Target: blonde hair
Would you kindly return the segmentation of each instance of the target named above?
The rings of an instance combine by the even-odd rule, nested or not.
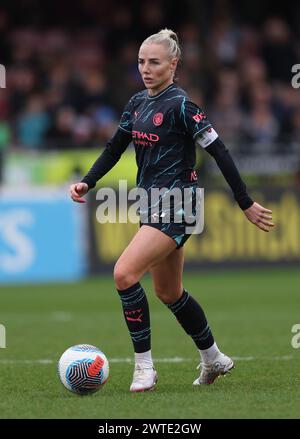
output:
[[[181,57],[181,50],[179,44],[179,40],[177,34],[172,30],[166,28],[161,30],[158,33],[150,35],[149,37],[144,40],[142,44],[153,44],[151,43],[159,44],[163,44],[168,50],[170,60],[171,59],[176,57],[179,61]]]

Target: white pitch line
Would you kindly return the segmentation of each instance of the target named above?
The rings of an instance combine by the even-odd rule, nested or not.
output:
[[[264,356],[260,357],[248,356],[243,357],[241,356],[233,356],[232,359],[236,361],[258,361],[262,360],[277,361],[289,361],[295,358],[291,355],[287,355],[285,356]],[[58,359],[57,360],[49,359],[39,359],[35,360],[23,359],[19,360],[5,359],[0,359],[0,365],[3,364],[7,365],[10,364],[38,364],[45,365],[50,364],[57,363]],[[172,358],[154,358],[154,363],[172,363],[197,362],[197,359],[192,358],[174,357]],[[111,363],[133,363],[133,358],[112,358],[108,360]]]
[[[51,319],[56,320],[54,321],[59,321],[63,322],[70,321],[73,319],[72,314],[68,312],[56,311],[58,312],[53,312],[51,315]]]
[[[0,359],[0,364],[51,364],[55,363],[55,360],[47,359],[29,360],[25,359],[21,360],[14,360],[6,359],[8,360],[3,359],[1,361]]]

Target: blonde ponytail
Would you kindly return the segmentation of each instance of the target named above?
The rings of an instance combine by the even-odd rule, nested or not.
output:
[[[181,50],[179,44],[179,40],[177,34],[172,30],[166,28],[161,30],[157,33],[150,36],[146,39],[144,41],[142,44],[149,44],[153,43],[157,44],[161,44],[165,45],[168,50],[170,60],[171,59],[176,57],[179,61],[181,57]]]

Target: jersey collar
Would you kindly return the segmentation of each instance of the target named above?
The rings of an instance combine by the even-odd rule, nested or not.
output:
[[[177,85],[174,83],[171,84],[166,88],[159,93],[153,96],[149,96],[147,92],[147,97],[149,100],[153,100],[156,99],[162,95],[166,92],[171,88]]]

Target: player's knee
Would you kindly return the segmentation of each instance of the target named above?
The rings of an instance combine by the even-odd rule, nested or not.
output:
[[[129,272],[127,268],[122,266],[116,265],[114,269],[114,279],[116,287],[119,290],[123,290],[128,288],[133,285],[139,281],[138,277],[132,273]]]
[[[165,304],[170,304],[175,303],[181,296],[182,292],[183,291],[174,289],[170,290],[168,287],[162,286],[156,286],[155,289],[155,293],[158,298]]]

